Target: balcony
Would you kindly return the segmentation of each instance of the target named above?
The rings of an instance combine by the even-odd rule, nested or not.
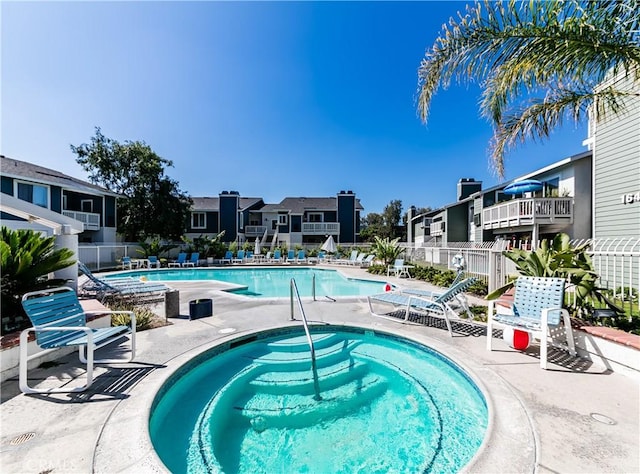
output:
[[[96,231],[100,229],[100,214],[94,213],[83,212],[77,211],[63,210],[62,215],[72,218],[81,222],[84,224],[84,230],[87,231],[87,230]]]
[[[569,197],[562,197],[560,198],[525,198],[513,200],[489,207],[483,210],[483,229],[490,229],[526,226],[536,224],[573,224],[573,198]]]
[[[302,234],[307,235],[339,235],[340,231],[340,224],[333,222],[316,222],[314,223],[308,222],[302,224]]]
[[[445,222],[443,221],[435,221],[437,222],[432,222],[429,226],[430,232],[430,236],[434,237],[441,236],[444,234],[445,228]]]
[[[246,225],[244,228],[244,232],[245,236],[262,237],[267,229],[267,226]],[[270,233],[273,234],[274,230]]]

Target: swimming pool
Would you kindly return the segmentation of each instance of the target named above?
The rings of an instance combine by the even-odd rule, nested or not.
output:
[[[338,271],[329,269],[280,267],[260,268],[250,268],[214,269],[203,268],[189,269],[166,269],[151,271],[138,271],[122,272],[110,276],[114,277],[131,276],[137,278],[143,278],[149,281],[199,281],[216,280],[238,285],[234,293],[255,297],[288,297],[290,293],[290,280],[294,277],[301,296],[305,297],[312,296],[312,281],[315,276],[317,296],[341,297],[346,296],[368,296],[383,291],[383,283],[378,281],[348,278]]]
[[[171,472],[435,472],[456,473],[471,460],[482,443],[488,424],[487,404],[481,392],[466,373],[454,363],[436,351],[406,339],[376,331],[340,326],[311,327],[317,356],[320,399],[316,400],[307,344],[301,328],[289,328],[266,332],[236,340],[203,353],[181,368],[166,382],[154,400],[149,422],[151,440],[160,458]]]

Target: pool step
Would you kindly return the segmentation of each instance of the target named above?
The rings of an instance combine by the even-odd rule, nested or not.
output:
[[[293,393],[314,394],[314,377],[309,363],[305,370],[295,371],[270,371],[260,374],[248,384],[257,392],[276,394],[289,394]],[[350,359],[345,359],[331,365],[317,368],[317,373],[321,392],[335,388],[356,378],[364,376],[368,370],[368,364]]]
[[[315,400],[313,395],[294,394],[276,395],[262,392],[255,395],[241,405],[234,406],[250,423],[253,429],[260,432],[270,428],[302,428],[314,425],[333,418],[346,416],[371,403],[371,401],[381,396],[387,390],[387,380],[371,373],[351,381],[333,389],[321,392],[322,400]]]
[[[299,350],[294,351],[280,350],[266,352],[258,350],[253,358],[254,363],[266,366],[267,370],[278,371],[300,371],[308,369],[311,365],[310,352],[309,345],[304,346],[300,346]],[[316,363],[318,367],[330,366],[342,360],[350,358],[350,352],[360,344],[353,341],[338,341],[324,347],[315,347]]]
[[[302,335],[271,342],[266,344],[270,351],[275,352],[293,352],[308,351],[309,349],[308,341],[306,335]],[[343,338],[334,333],[320,333],[318,334],[312,334],[311,337],[316,350],[345,341]]]

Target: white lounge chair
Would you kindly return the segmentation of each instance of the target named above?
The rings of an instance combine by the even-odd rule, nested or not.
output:
[[[440,295],[432,299],[427,297],[398,291],[387,292],[370,296],[368,298],[370,313],[374,316],[381,317],[387,319],[413,324],[419,324],[410,320],[411,312],[413,310],[444,318],[450,335],[453,336],[450,320],[450,316],[458,318],[458,313],[448,304],[454,299],[462,301],[462,293],[475,283],[476,279],[472,277],[467,279],[460,281],[448,289]],[[404,318],[401,318],[387,314],[374,312],[373,302],[380,303],[385,303],[393,306],[396,308],[400,307],[404,309]],[[466,302],[462,305],[468,308]]]

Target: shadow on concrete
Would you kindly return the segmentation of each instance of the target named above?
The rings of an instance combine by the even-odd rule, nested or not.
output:
[[[151,372],[167,367],[163,365],[149,364],[137,362],[132,362],[124,366],[108,366],[99,365],[94,368],[102,372],[95,376],[92,385],[85,392],[71,393],[37,394],[30,394],[26,396],[56,403],[81,403],[107,401],[129,398],[128,391]],[[29,378],[30,387],[36,385],[39,381],[43,382],[52,379],[52,385],[58,383],[60,387],[82,385],[86,373],[84,370],[70,371],[66,368],[57,368],[56,373],[51,373],[51,370],[47,370],[48,374]],[[18,384],[18,377],[13,377],[2,384],[2,403],[7,401],[21,394]]]

